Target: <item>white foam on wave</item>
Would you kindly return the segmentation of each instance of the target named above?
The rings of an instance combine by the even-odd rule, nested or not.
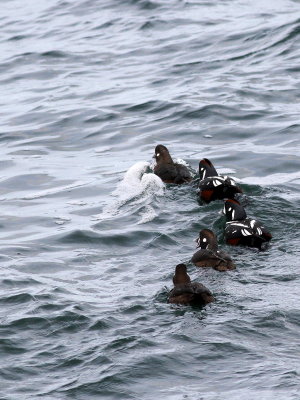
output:
[[[187,167],[190,167],[190,165],[184,160],[180,158],[176,158],[174,162],[178,164],[181,164]]]
[[[143,224],[152,221],[157,215],[157,214],[152,206],[148,205],[144,208],[142,215],[141,213],[141,218],[138,224]]]
[[[129,203],[132,205],[145,204],[144,210],[139,223],[144,223],[150,221],[155,218],[156,214],[155,209],[150,205],[155,196],[162,196],[164,193],[165,185],[159,177],[152,173],[145,173],[150,166],[150,162],[143,161],[135,164],[125,173],[124,177],[112,194],[116,199],[113,203],[105,206],[102,213],[92,218],[95,220],[100,220],[112,218],[120,213],[122,206]]]
[[[300,179],[300,171],[296,171],[298,172],[290,173],[278,173],[272,174],[262,177],[254,177],[256,176],[251,177],[243,178],[243,183],[250,184],[255,184],[263,186],[278,185],[296,181]]]
[[[226,167],[222,168],[217,168],[218,173],[221,175],[227,175],[236,174],[236,171],[234,169],[230,168],[225,168]]]

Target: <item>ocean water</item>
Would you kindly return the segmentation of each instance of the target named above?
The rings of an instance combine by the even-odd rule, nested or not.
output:
[[[0,15],[1,39],[0,158],[0,246],[0,398],[4,400],[54,399],[163,400],[300,400],[299,222],[300,199],[300,83],[300,2],[289,0],[185,0],[68,0],[38,1],[2,0]],[[164,185],[153,173],[153,149],[160,143],[166,145],[175,159],[187,164],[197,177],[198,161],[204,157],[211,159],[220,173],[229,174],[239,181],[245,191],[242,200],[249,215],[263,221],[274,236],[267,251],[225,246],[223,236],[224,218],[220,213],[222,201],[204,205],[197,202],[196,183],[182,186]],[[209,287],[217,301],[202,309],[170,305],[167,300],[175,267],[180,262],[187,263],[189,276]],[[190,263],[199,229],[214,229],[222,248],[231,254],[238,268],[227,273],[196,268]]]

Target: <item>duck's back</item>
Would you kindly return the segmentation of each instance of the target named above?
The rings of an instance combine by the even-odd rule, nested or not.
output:
[[[200,305],[204,305],[214,301],[212,294],[205,286],[197,282],[187,284],[175,286],[171,291],[169,295],[169,302],[175,304],[183,304]]]
[[[221,250],[213,251],[205,249],[201,249],[196,252],[193,256],[191,260],[196,266],[201,267],[210,267],[217,270],[222,271],[231,270],[236,268],[231,258],[228,254]]]
[[[154,173],[160,177],[165,183],[171,183],[180,184],[185,183],[191,181],[192,178],[186,166],[180,164],[174,163],[165,163],[155,166],[154,171]]]
[[[173,165],[175,165],[177,173],[176,181],[178,181],[174,183],[183,183],[190,182],[192,179],[191,175],[187,167],[181,164],[176,163]]]
[[[231,221],[226,223],[225,232],[225,238],[227,243],[231,245],[245,245],[251,247],[255,247],[260,249],[263,244],[270,241],[272,237],[271,233],[263,226],[261,222],[250,218],[244,218],[246,219],[235,221]]]
[[[226,176],[225,177],[219,176],[209,177],[204,179],[199,182],[199,194],[202,200],[208,203],[211,201],[219,199],[221,200],[225,198],[234,198],[237,193],[242,193],[242,189],[237,185],[234,180]]]

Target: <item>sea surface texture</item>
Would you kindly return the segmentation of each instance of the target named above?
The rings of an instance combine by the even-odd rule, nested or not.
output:
[[[0,400],[91,400],[300,400],[300,251],[299,247],[300,177],[300,2],[295,0],[38,0],[2,0],[0,12],[0,79],[1,85],[0,108],[0,205]],[[197,199],[198,162],[203,157],[210,158],[219,172],[234,177],[244,189],[242,201],[249,216],[261,220],[274,236],[271,245],[264,251],[225,245],[223,234],[225,222],[222,200],[200,205]],[[167,304],[167,298],[176,264],[186,262],[191,278],[208,286],[217,301],[203,309]],[[195,239],[202,228],[214,229],[222,249],[230,253],[237,266],[237,270],[223,273],[210,269],[198,269],[189,262],[195,250]],[[153,155],[156,144],[166,145],[174,159],[189,166],[195,177],[194,183],[180,186],[166,185],[153,173]]]

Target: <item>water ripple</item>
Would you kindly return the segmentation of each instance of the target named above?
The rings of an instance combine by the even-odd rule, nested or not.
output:
[[[260,397],[267,400],[298,400],[299,359],[295,351],[299,343],[299,313],[296,306],[299,289],[299,163],[299,5],[297,1],[247,2],[241,0],[223,1],[102,0],[101,7],[92,0],[42,2],[33,5],[27,2],[3,2],[0,20],[1,34],[1,122],[0,231],[1,239],[0,352],[4,361],[0,368],[2,399],[64,398],[153,399],[180,400],[184,399],[235,400]],[[211,159],[219,172],[233,175],[245,190],[240,199],[250,216],[262,220],[274,235],[271,244],[265,252],[226,246],[223,235],[225,220],[221,213],[222,201],[204,205],[197,201],[198,163],[204,157]],[[167,304],[175,264],[186,262],[191,279],[202,283],[213,292],[217,302],[202,309]],[[190,261],[195,248],[194,239],[202,228],[213,228],[223,249],[231,254],[237,266],[236,271],[224,274],[194,267]],[[153,172],[152,155],[158,142],[168,146],[174,160],[187,164],[196,180],[188,186],[164,185]]]

